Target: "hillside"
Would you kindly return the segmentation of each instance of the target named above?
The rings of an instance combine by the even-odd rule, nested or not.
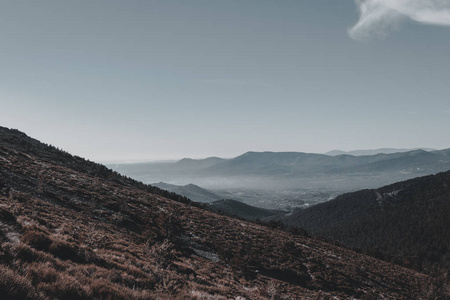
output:
[[[162,182],[158,183],[153,183],[152,186],[184,196],[196,202],[200,202],[205,204],[202,207],[214,212],[218,212],[237,217],[250,220],[262,219],[282,215],[287,213],[287,211],[268,209],[261,208],[249,205],[239,201],[230,199],[222,199],[225,198],[193,184],[181,186],[169,184]]]
[[[209,202],[223,198],[223,197],[216,194],[212,192],[193,184],[183,185],[185,186],[174,185],[162,182],[157,183],[152,183],[152,185],[157,187],[186,197],[194,201],[199,202]]]
[[[450,171],[414,179],[389,185],[378,189],[364,190],[339,196],[335,199],[306,209],[297,211],[283,220],[288,224],[302,227],[317,235],[340,244],[389,261],[430,273],[450,268]]]
[[[262,219],[282,215],[287,213],[287,211],[277,210],[273,210],[256,207],[248,205],[239,201],[234,200],[230,199],[221,199],[207,204],[211,210],[224,213],[242,218],[251,220]]]
[[[0,128],[0,293],[4,299],[326,299],[332,296],[336,299],[361,298],[417,299],[431,296],[438,291],[430,283],[432,279],[424,274],[387,263],[313,239],[212,213],[193,206],[185,198],[170,194],[174,200],[152,193],[159,190],[123,177],[105,168],[40,143],[17,131]]]

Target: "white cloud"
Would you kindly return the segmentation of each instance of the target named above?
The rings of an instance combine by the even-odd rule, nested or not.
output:
[[[385,35],[397,27],[402,20],[409,19],[417,22],[434,25],[446,26],[450,26],[450,0],[355,0],[360,12],[360,18],[356,25],[349,29],[349,35],[355,39],[364,39],[373,35]]]

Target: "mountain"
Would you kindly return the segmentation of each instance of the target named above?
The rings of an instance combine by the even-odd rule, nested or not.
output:
[[[247,152],[247,153],[232,159],[213,165],[206,169],[206,173],[232,175],[252,175],[261,174],[262,176],[283,175],[293,173],[297,166],[301,166],[309,169],[313,168],[329,158],[330,157],[318,154],[295,152]]]
[[[429,285],[433,279],[429,276],[301,235],[213,213],[196,206],[186,198],[134,181],[104,167],[43,144],[17,131],[0,127],[0,293],[3,299],[278,299],[323,299],[327,298],[350,299],[423,299],[439,291]]]
[[[326,155],[335,156],[344,154],[356,156],[363,156],[381,154],[390,154],[394,153],[407,152],[415,150],[419,150],[419,149],[427,151],[433,151],[436,149],[424,148],[419,148],[411,149],[399,148],[401,149],[395,148],[379,148],[381,149],[359,150],[345,151],[337,150],[333,150],[326,153],[325,152]]]
[[[319,154],[295,152],[249,152],[231,159],[186,160],[182,160],[176,163],[146,164],[111,165],[114,170],[131,177],[148,183],[162,181],[179,185],[193,183],[208,189],[231,189],[236,188],[243,189],[250,188],[259,189],[282,190],[300,188],[321,188],[325,187],[331,190],[352,191],[364,188],[373,188],[399,181],[450,170],[450,158],[449,149],[436,151],[418,150],[385,154],[381,153],[373,155],[356,156],[345,154],[334,156]]]
[[[380,188],[359,191],[342,195],[330,201],[303,210],[299,210],[283,219],[286,224],[302,227],[314,234],[348,247],[393,262],[425,272],[432,273],[439,269],[450,267],[450,171],[397,183]]]
[[[225,213],[229,215],[240,217],[240,218],[252,220],[261,219],[282,215],[287,213],[287,211],[266,209],[252,206],[249,205],[236,200],[227,199],[223,199],[208,203],[209,208],[213,210]]]
[[[210,158],[200,159],[194,159],[186,158],[179,160],[181,161],[176,162],[177,167],[187,168],[196,169],[200,169],[209,167],[225,161],[228,159],[226,159],[215,157],[208,157]]]
[[[178,194],[197,202],[201,202],[206,204],[205,208],[212,211],[219,212],[229,215],[251,220],[262,219],[282,215],[287,213],[287,211],[261,208],[249,205],[236,200],[227,199],[212,192],[193,184],[189,184],[184,186],[173,185],[161,182],[159,183],[153,183],[152,186]]]
[[[430,152],[422,150],[414,150],[406,152],[389,154],[380,154],[365,156],[358,156],[346,155],[332,156],[317,154],[294,152],[249,152],[230,160],[225,161],[211,166],[206,169],[206,173],[215,174],[238,175],[284,176],[283,177],[311,175],[318,174],[349,174],[357,172],[388,172],[399,171],[408,172],[423,171],[446,170],[450,169],[450,158],[448,150],[434,151]]]
[[[194,159],[186,158],[173,162],[153,162],[135,163],[113,164],[107,164],[106,166],[120,173],[146,183],[160,182],[164,182],[176,185],[186,185],[192,183],[193,179],[198,178],[198,173],[202,170],[227,160],[225,159],[214,157],[203,159]]]
[[[158,183],[152,183],[152,185],[157,187],[177,194],[182,195],[194,201],[199,202],[210,202],[214,200],[218,200],[224,198],[212,192],[193,184],[190,184],[182,186],[174,185],[162,182]]]

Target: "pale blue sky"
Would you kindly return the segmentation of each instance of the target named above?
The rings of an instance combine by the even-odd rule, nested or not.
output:
[[[445,1],[433,0],[419,2],[440,4],[433,15],[421,13],[417,0],[393,0],[389,3],[403,3],[393,7],[370,7],[372,0],[363,1],[366,11],[361,20],[357,5],[353,0],[267,0],[244,1],[240,0],[56,1],[0,1],[0,125],[19,129],[29,135],[78,155],[97,161],[132,161],[211,156],[232,157],[247,151],[285,151],[324,152],[334,149],[350,150],[387,147],[410,148],[421,147],[450,148],[450,30]],[[373,15],[384,16],[374,20]]]

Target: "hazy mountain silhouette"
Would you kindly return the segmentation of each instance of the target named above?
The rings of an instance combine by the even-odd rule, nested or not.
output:
[[[426,148],[416,148],[412,149],[398,148],[378,148],[380,149],[360,150],[345,151],[339,150],[333,150],[326,153],[325,152],[326,155],[335,156],[344,154],[356,156],[370,155],[383,154],[389,154],[402,152],[406,152],[416,150],[434,151],[436,149]]]
[[[188,160],[184,159],[176,163],[144,164],[132,164],[110,165],[116,171],[147,183],[163,181],[173,184],[182,185],[192,183],[208,189],[233,188],[256,188],[276,190],[290,189],[302,187],[327,187],[333,190],[344,190],[348,191],[366,188],[372,188],[399,181],[450,170],[450,158],[449,149],[432,151],[416,150],[404,152],[358,156],[345,154],[334,156],[318,154],[295,152],[249,152],[232,159],[222,159],[212,158],[204,160]]]
[[[180,167],[184,169],[190,169],[188,168],[196,169],[200,169],[209,167],[215,165],[224,161],[226,161],[226,159],[215,157],[208,157],[210,158],[200,159],[194,159],[186,158],[182,159],[177,162],[176,163],[177,167]]]
[[[353,172],[381,172],[402,171],[407,172],[424,171],[435,172],[450,169],[450,157],[447,150],[435,151],[430,152],[422,150],[413,150],[407,152],[388,154],[380,154],[364,156],[341,155],[337,156],[332,156],[317,154],[293,152],[249,152],[230,160],[224,161],[218,164],[213,165],[207,168],[206,172],[213,174],[238,175],[257,175],[272,176],[276,175],[289,176],[298,176],[312,174],[334,174],[339,173],[343,174]]]

